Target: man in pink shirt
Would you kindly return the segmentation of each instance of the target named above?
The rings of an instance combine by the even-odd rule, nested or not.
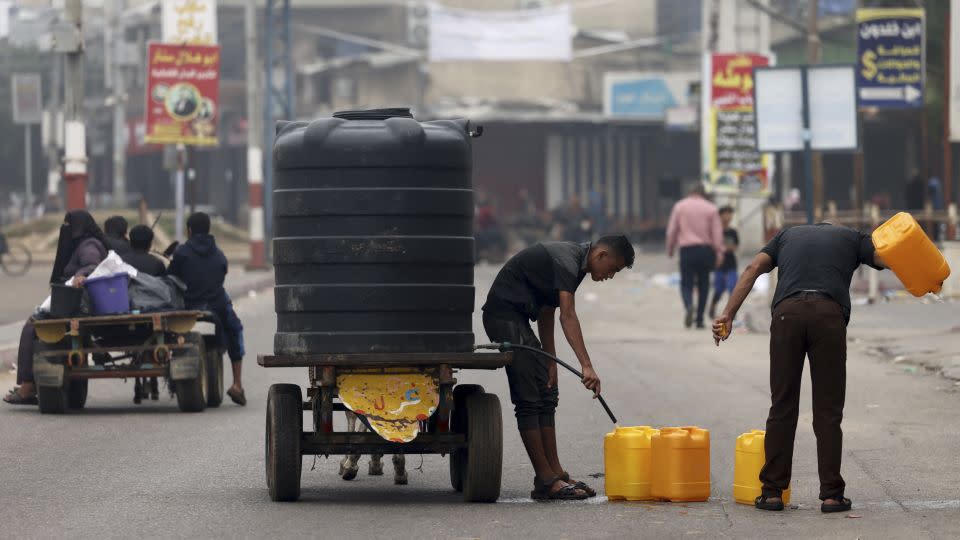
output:
[[[668,255],[672,258],[678,247],[680,255],[681,293],[685,309],[685,327],[690,328],[694,323],[693,292],[694,285],[698,290],[698,302],[696,312],[696,320],[697,328],[704,328],[704,314],[708,296],[710,271],[722,264],[725,251],[723,239],[723,227],[717,207],[707,199],[703,185],[698,184],[687,197],[675,204],[670,216],[666,239]]]

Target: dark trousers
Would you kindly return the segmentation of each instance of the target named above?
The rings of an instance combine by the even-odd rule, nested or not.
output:
[[[696,321],[702,324],[710,288],[710,273],[716,266],[716,254],[710,246],[691,246],[681,248],[679,253],[681,278],[681,293],[686,311],[693,309],[693,289],[696,285],[698,292],[698,300]]]
[[[766,462],[760,474],[764,495],[777,496],[790,484],[795,433],[797,424],[804,357],[809,356],[812,389],[813,426],[817,441],[818,468],[820,483],[820,500],[843,497],[845,483],[841,475],[842,441],[841,423],[845,398],[846,320],[841,306],[835,301],[815,293],[802,293],[781,301],[774,310],[771,328],[770,355],[770,381],[772,402],[766,426],[765,450]]]
[[[35,336],[35,331],[32,318],[27,320],[22,330],[19,345],[17,360],[17,374],[16,381],[18,385],[34,382],[33,373],[33,359]]]
[[[541,355],[528,351],[516,350],[512,364],[506,368],[511,397],[519,430],[524,431],[555,426],[555,412],[558,402],[558,385],[548,388],[549,378],[549,359]],[[533,332],[529,323],[518,316],[516,320],[498,317],[485,312],[483,316],[484,327],[489,339],[496,343],[509,342],[542,349],[542,345]]]

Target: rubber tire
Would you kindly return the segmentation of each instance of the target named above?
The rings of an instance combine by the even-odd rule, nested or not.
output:
[[[175,381],[175,390],[178,406],[181,412],[201,412],[205,410],[207,402],[207,364],[205,358],[205,347],[202,338],[197,334],[188,334],[186,341],[197,344],[201,361],[199,362],[200,372],[196,378],[191,380],[181,380]]]
[[[300,440],[303,425],[302,394],[299,386],[294,384],[275,384],[270,387],[267,399],[265,445],[266,478],[271,500],[277,502],[293,502],[299,498],[302,461],[302,455],[300,449]]]
[[[66,384],[59,387],[38,386],[37,390],[39,405],[40,414],[63,414],[67,411],[68,395]]]
[[[467,434],[465,405],[467,397],[476,393],[484,393],[483,386],[473,384],[456,385],[453,390],[453,398],[454,406],[451,415],[451,432]],[[449,466],[451,485],[456,492],[463,492],[463,481],[467,460],[467,449],[460,449],[450,453],[449,458]]]
[[[206,403],[208,407],[215,408],[220,406],[223,401],[225,394],[224,377],[225,373],[224,366],[223,353],[216,342],[216,336],[204,336],[204,339],[206,351],[205,358],[207,373],[207,398]]]
[[[74,410],[84,409],[88,394],[89,379],[79,379],[75,380],[69,381],[67,386],[68,402],[68,408]]]
[[[494,394],[483,393],[470,395],[466,400],[468,431],[467,439],[468,449],[467,462],[463,479],[463,497],[466,502],[479,502],[494,503],[499,498],[501,485],[503,441],[501,408],[499,398]]]

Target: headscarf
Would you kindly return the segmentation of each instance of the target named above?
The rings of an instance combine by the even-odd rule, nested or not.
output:
[[[57,246],[57,250],[50,281],[52,283],[61,281],[65,270],[74,253],[82,242],[90,238],[98,239],[105,247],[106,239],[104,234],[90,213],[84,210],[74,210],[67,213],[61,227]]]

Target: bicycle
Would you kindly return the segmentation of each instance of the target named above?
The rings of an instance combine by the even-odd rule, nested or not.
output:
[[[8,275],[14,277],[21,276],[29,270],[32,262],[32,255],[28,248],[24,245],[19,243],[9,243],[4,233],[0,233],[0,268]]]

